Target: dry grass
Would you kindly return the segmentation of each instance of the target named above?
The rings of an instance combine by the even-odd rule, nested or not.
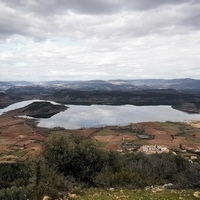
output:
[[[190,190],[165,190],[157,191],[147,190],[149,191],[141,190],[121,189],[112,191],[100,189],[92,189],[85,190],[81,192],[78,199],[83,200],[181,200],[179,199],[186,200],[192,200],[199,199],[199,197],[195,197],[198,191]]]

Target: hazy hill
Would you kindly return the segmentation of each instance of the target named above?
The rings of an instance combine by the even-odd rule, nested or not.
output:
[[[6,94],[2,92],[0,92],[0,109],[8,106],[11,104],[24,100],[20,97],[17,97]]]
[[[186,91],[190,90],[195,91],[200,91],[200,80],[192,79],[173,79],[169,80],[163,79],[140,79],[136,80],[111,80],[105,81],[101,80],[79,81],[63,81],[55,80],[57,81],[36,82],[18,81],[0,82],[0,89],[2,90],[6,90],[12,87],[29,87],[26,89],[30,89],[30,87],[33,87],[52,88],[60,89],[65,88],[71,89],[88,90],[109,90],[107,91],[116,90],[126,90],[128,91],[133,90],[154,89],[173,89],[183,91],[187,90]]]
[[[33,83],[24,81],[0,82],[0,91],[10,96],[13,96],[10,101],[6,101],[5,97],[1,97],[0,101],[7,105],[8,105],[19,100],[15,98],[20,98],[24,100],[33,99],[38,99],[51,100],[67,104],[122,104],[145,105],[179,105],[183,103],[196,103],[200,102],[200,80],[190,79],[174,79],[170,80],[160,79],[140,79],[136,80],[111,80],[107,81],[101,80],[79,81],[59,81],[33,82]]]

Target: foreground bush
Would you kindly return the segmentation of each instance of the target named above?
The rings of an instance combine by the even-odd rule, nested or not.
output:
[[[171,154],[161,154],[147,155],[134,153],[122,154],[110,151],[106,151],[99,148],[95,141],[86,138],[81,136],[63,136],[61,137],[54,137],[44,144],[42,154],[34,159],[25,163],[5,164],[0,164],[0,199],[13,199],[12,195],[15,194],[16,198],[22,199],[25,198],[25,194],[27,194],[27,198],[31,200],[41,199],[45,195],[51,196],[53,200],[60,198],[63,194],[76,188],[89,187],[87,186],[106,188],[110,187],[121,188],[143,188],[150,185],[162,185],[168,183],[173,183],[173,186],[177,188],[200,188],[200,163],[190,163],[182,157]]]
[[[13,187],[9,188],[5,188],[0,190],[0,199],[3,200],[27,200],[27,196],[24,190],[24,188],[18,187],[20,188],[16,187]]]
[[[0,188],[8,188],[14,186],[18,186],[16,187],[22,186],[26,186],[29,182],[30,175],[29,171],[29,167],[26,166],[25,163],[19,162],[15,163],[1,163],[0,166]]]
[[[65,176],[73,177],[78,183],[82,183],[90,186],[107,187],[120,187],[139,188],[143,188],[148,185],[160,185],[168,183],[172,183],[179,188],[196,188],[200,187],[200,165],[190,163],[182,157],[174,155],[169,153],[148,155],[140,154],[121,154],[103,150],[97,147],[94,141],[80,136],[71,136],[69,137],[60,137],[52,138],[44,147],[43,156],[48,165],[52,166]]]
[[[43,152],[43,156],[45,160],[49,166],[53,166],[59,172],[66,176],[70,176],[74,178],[77,182],[81,182],[90,185],[94,184],[93,180],[96,175],[101,172],[104,166],[111,165],[114,167],[117,167],[117,157],[115,153],[107,152],[103,150],[98,148],[94,141],[85,138],[80,136],[71,136],[69,137],[60,137],[52,138],[49,142],[45,144]]]

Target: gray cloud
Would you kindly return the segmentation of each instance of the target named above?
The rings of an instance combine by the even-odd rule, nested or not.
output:
[[[91,0],[0,0],[0,66],[1,72],[0,79],[9,79],[10,74],[17,79],[26,79],[27,77],[34,79],[91,79],[130,78],[136,78],[165,77],[169,78],[177,76],[180,77],[188,76],[199,77],[200,49],[200,24],[199,20],[200,0],[194,0],[99,0],[97,1]],[[180,68],[184,69],[180,73]]]
[[[199,17],[200,2],[193,0],[162,0],[164,1],[156,0],[141,1],[135,0],[130,1],[128,0],[101,0],[97,1],[89,0],[45,0],[41,1],[37,0],[29,0],[25,1],[15,0],[9,0],[5,1],[0,1],[0,8],[2,11],[0,14],[0,36],[5,38],[11,35],[20,35],[32,37],[38,40],[53,37],[56,35],[67,37],[84,37],[82,38],[97,36],[106,38],[110,35],[117,36],[135,37],[152,34],[169,34],[184,33],[193,29],[199,29],[200,26]],[[143,12],[138,11],[143,10]]]
[[[12,34],[31,35],[29,36],[38,37],[44,33],[41,32],[52,33],[60,30],[59,29],[58,25],[53,17],[56,15],[57,17],[63,24],[65,27],[65,20],[63,20],[63,16],[68,16],[68,11],[73,11],[78,13],[87,14],[105,14],[119,13],[119,12],[142,9],[147,11],[145,18],[141,18],[141,21],[136,19],[136,22],[141,24],[138,27],[131,23],[134,32],[140,32],[137,34],[142,34],[142,32],[149,34],[147,26],[149,26],[149,17],[151,20],[153,15],[155,19],[155,23],[152,25],[159,27],[160,25],[167,26],[169,21],[173,24],[173,18],[171,21],[171,12],[165,13],[169,15],[164,16],[160,16],[158,11],[157,15],[153,12],[147,10],[151,8],[156,8],[162,5],[170,5],[187,3],[193,9],[189,12],[186,12],[187,16],[179,19],[180,22],[174,21],[175,26],[176,23],[183,24],[185,22],[191,26],[190,22],[193,22],[193,26],[199,26],[198,13],[198,9],[192,7],[192,3],[195,1],[188,1],[180,0],[182,1],[164,0],[165,1],[155,0],[142,1],[114,0],[107,1],[103,0],[98,1],[88,0],[72,0],[68,1],[60,0],[45,0],[41,1],[37,0],[21,1],[8,0],[1,2],[1,18],[0,31],[1,35]],[[156,19],[160,23],[156,23]],[[51,26],[54,26],[52,31]],[[80,27],[77,27],[78,32]],[[195,13],[192,11],[196,9]],[[150,26],[152,22],[152,21],[150,20]],[[162,21],[160,17],[163,17]],[[133,19],[133,23],[135,20]],[[92,28],[91,26],[88,28]],[[62,29],[59,31],[63,31]]]
[[[63,12],[64,11],[69,10],[80,13],[89,14],[109,14],[114,12],[118,12],[124,10],[144,10],[153,9],[163,5],[174,5],[186,3],[192,4],[196,4],[200,3],[198,0],[175,0],[177,1],[171,0],[147,0],[149,1],[141,0],[105,0],[100,0],[96,1],[92,0],[42,0],[44,1],[38,0],[29,0],[25,1],[21,0],[8,0],[4,2],[4,3],[13,8],[19,8],[17,9],[27,10],[30,12],[34,12],[46,15],[47,14],[58,14]]]
[[[179,23],[183,26],[187,27],[191,27],[195,29],[200,29],[200,11],[199,13],[200,7],[200,0],[199,3],[199,4],[189,6],[191,7],[186,7],[183,9],[183,13],[184,15],[182,21]]]

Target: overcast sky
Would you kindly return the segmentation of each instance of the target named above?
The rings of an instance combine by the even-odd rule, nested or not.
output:
[[[103,79],[105,80],[114,79],[175,78],[183,78],[187,77],[200,79],[200,0],[0,0],[0,81],[13,80],[43,81],[50,80],[80,80]]]

